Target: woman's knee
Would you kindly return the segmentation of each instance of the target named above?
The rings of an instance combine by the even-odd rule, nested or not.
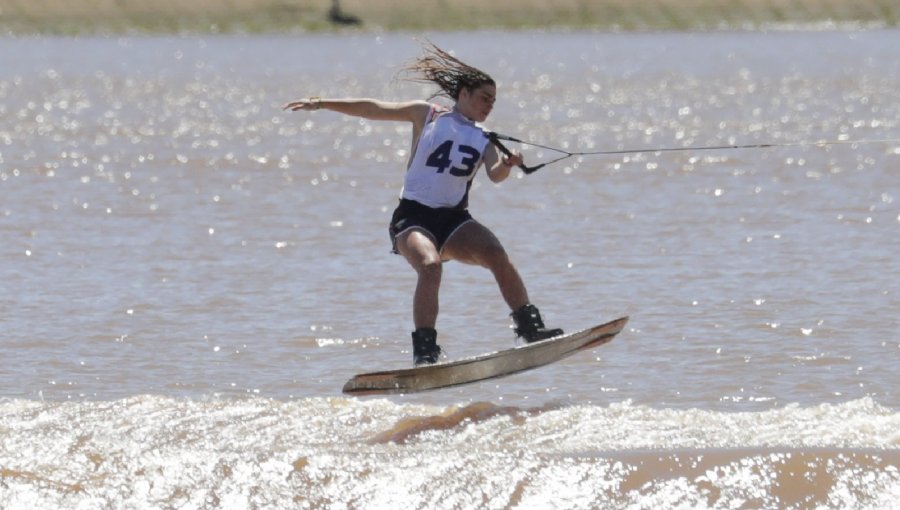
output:
[[[442,260],[440,255],[436,250],[430,249],[414,249],[412,250],[403,250],[402,252],[411,267],[422,277],[440,277],[442,270]]]
[[[431,238],[419,231],[414,230],[402,235],[398,240],[397,246],[399,251],[407,260],[412,267],[419,273],[425,272],[430,273],[440,272],[442,262],[440,253]]]
[[[424,258],[416,264],[415,268],[420,277],[426,279],[440,279],[442,274],[442,266],[443,264],[440,256],[429,256]]]

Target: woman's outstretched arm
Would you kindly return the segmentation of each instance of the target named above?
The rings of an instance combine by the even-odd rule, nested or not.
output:
[[[408,121],[415,123],[421,122],[427,115],[431,107],[429,103],[419,100],[400,102],[391,102],[365,98],[343,98],[337,99],[312,97],[291,102],[285,105],[282,109],[292,111],[325,109],[353,116],[361,117],[372,120]]]

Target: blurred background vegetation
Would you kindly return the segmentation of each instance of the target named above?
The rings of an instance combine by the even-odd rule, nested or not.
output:
[[[803,26],[896,27],[900,18],[900,1],[896,0],[0,0],[0,33],[16,35],[33,34],[159,33],[290,32],[341,30],[409,30],[544,29],[656,30],[756,29],[783,26]]]

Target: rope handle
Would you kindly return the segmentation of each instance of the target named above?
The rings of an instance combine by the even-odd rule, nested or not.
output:
[[[503,135],[490,131],[486,131],[486,136],[502,153],[508,157],[512,157],[513,155],[511,151],[499,141],[502,139],[519,143],[523,143],[521,141],[508,136]],[[517,166],[526,174],[529,175],[535,172],[546,164],[542,164],[531,167],[521,164]]]

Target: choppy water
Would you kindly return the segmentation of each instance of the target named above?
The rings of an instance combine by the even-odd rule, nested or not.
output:
[[[385,399],[346,399],[338,389],[356,371],[408,366],[412,271],[390,253],[385,227],[398,194],[410,136],[407,127],[347,118],[328,112],[283,114],[280,104],[304,96],[428,97],[429,90],[393,79],[399,66],[419,52],[409,35],[322,36],[0,40],[0,479],[0,508],[324,508],[419,507],[468,508],[896,508],[900,495],[900,288],[894,276],[900,272],[900,142],[786,147],[759,150],[646,153],[570,160],[495,186],[479,175],[472,196],[472,212],[503,239],[549,323],[573,329],[630,314],[629,328],[603,348],[530,373],[446,391]],[[434,40],[497,77],[501,94],[489,125],[503,133],[575,150],[900,138],[900,32],[873,31],[680,34],[495,33],[433,34]],[[489,276],[479,269],[448,265],[442,291],[441,342],[454,358],[513,345],[507,313]],[[530,148],[529,162],[548,155]]]

